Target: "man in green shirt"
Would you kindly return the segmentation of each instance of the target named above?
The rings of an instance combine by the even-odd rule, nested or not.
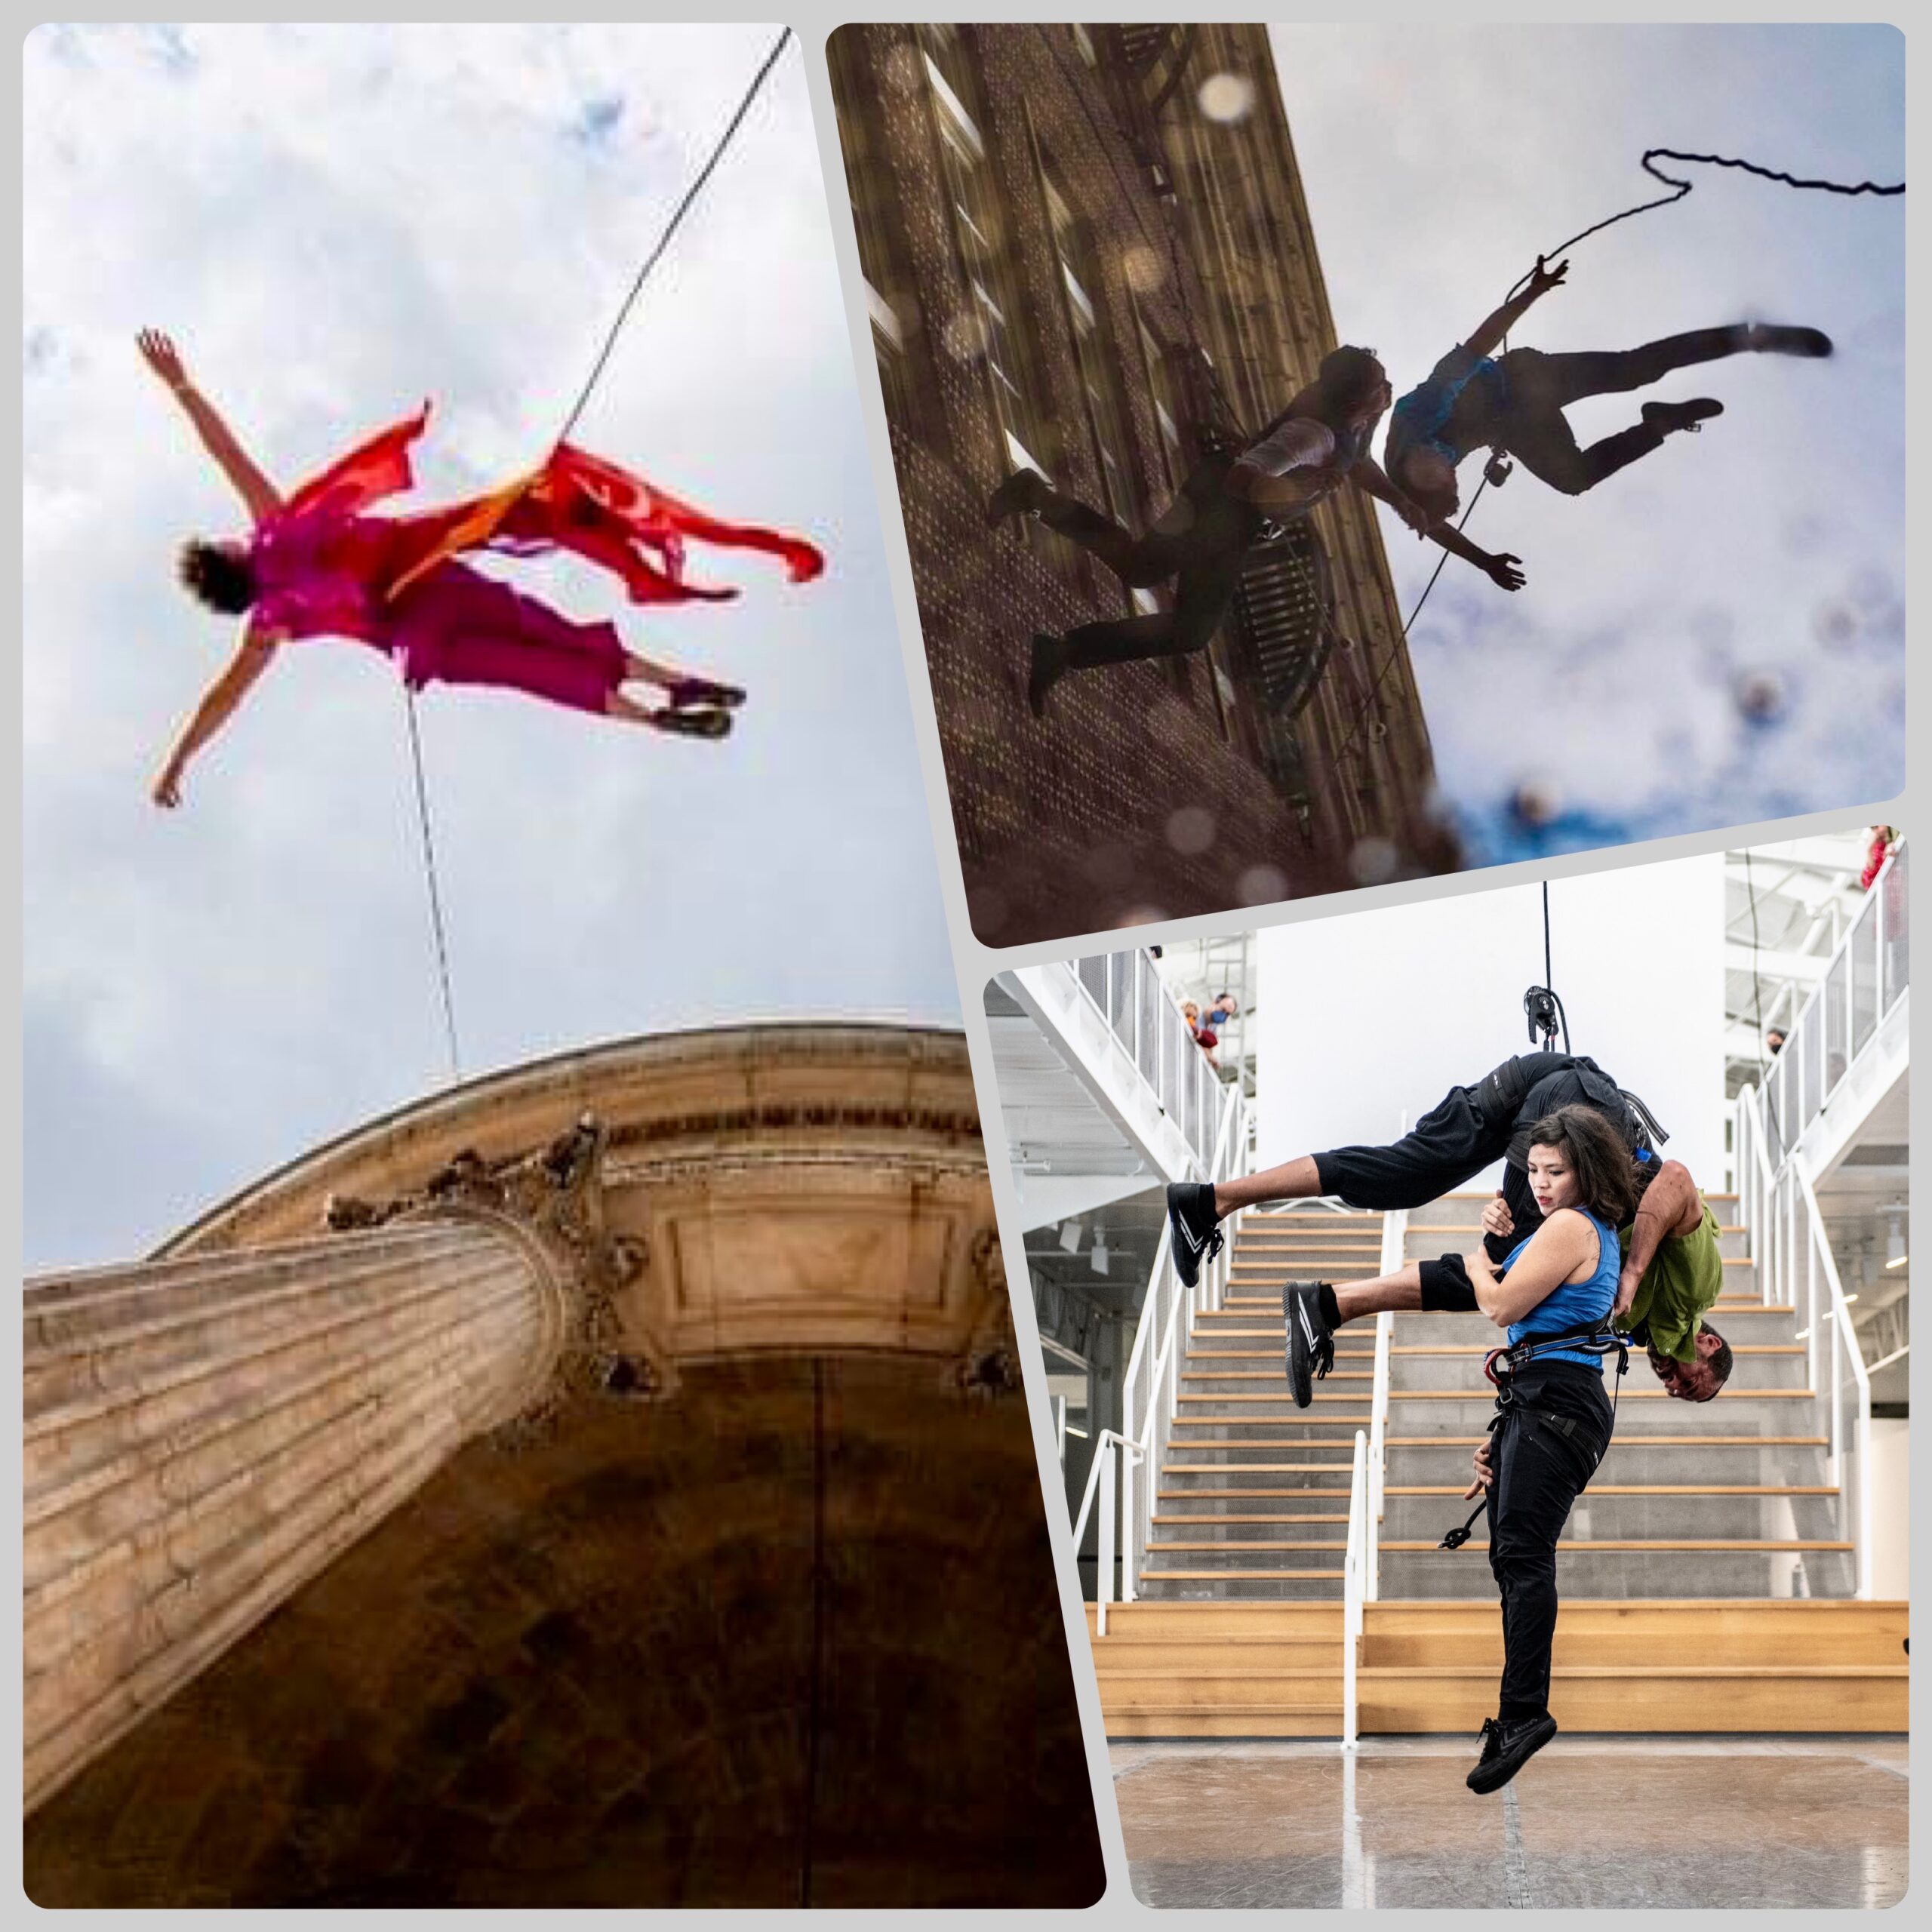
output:
[[[1669,1160],[1653,1168],[1632,1223],[1619,1231],[1623,1259],[1612,1324],[1646,1347],[1652,1369],[1674,1398],[1702,1402],[1713,1398],[1732,1373],[1733,1353],[1725,1340],[1703,1318],[1721,1294],[1724,1277],[1718,1221],[1682,1163]],[[1507,1237],[1514,1223],[1500,1195],[1484,1211],[1484,1230]]]

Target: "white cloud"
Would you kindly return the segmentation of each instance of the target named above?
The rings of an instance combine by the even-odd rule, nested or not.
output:
[[[772,29],[566,27],[48,29],[26,45],[25,882],[29,1265],[134,1253],[233,1186],[440,1079],[442,1048],[399,691],[383,660],[349,644],[292,646],[190,777],[178,815],[146,803],[151,772],[229,640],[171,584],[172,548],[192,531],[233,528],[237,512],[131,346],[138,326],[165,326],[266,466],[293,480],[429,393],[438,405],[421,475],[431,496],[491,481],[546,447],[647,246],[740,94]],[[801,63],[790,50],[632,320],[579,437],[707,507],[814,534],[831,554],[826,579],[793,589],[767,558],[717,552],[696,568],[744,590],[736,605],[632,615],[589,572],[541,573],[572,609],[615,615],[644,648],[746,682],[753,698],[724,747],[681,743],[508,697],[432,689],[422,712],[465,1058],[471,1072],[586,1040],[753,1014],[894,1012],[950,1023],[957,1007]],[[620,99],[623,109],[586,140],[586,109]]]
[[[1802,193],[1706,168],[1687,201],[1617,225],[1575,249],[1568,286],[1544,298],[1512,340],[1548,350],[1613,349],[1745,317],[1807,323],[1831,333],[1840,352],[1827,364],[1746,356],[1679,372],[1654,393],[1721,398],[1727,413],[1575,500],[1555,494],[1521,471],[1475,509],[1472,538],[1524,557],[1530,583],[1512,599],[1452,559],[1411,638],[1444,790],[1466,814],[1479,857],[1684,831],[1886,797],[1903,784],[1903,202]],[[1656,144],[1742,156],[1800,174],[1847,180],[1903,179],[1903,39],[1886,28],[1542,28],[1460,24],[1275,30],[1275,58],[1338,325],[1344,337],[1380,347],[1402,390],[1497,304],[1540,249],[1662,189],[1636,164]],[[1526,839],[1501,809],[1520,777],[1554,768],[1578,823],[1543,841]],[[1404,613],[1413,608],[1437,556],[1385,515],[1384,530]],[[1783,719],[1767,728],[1749,723],[1734,699],[1741,673],[1775,671],[1789,697]],[[1635,398],[1603,398],[1570,412],[1586,444],[1635,420]]]

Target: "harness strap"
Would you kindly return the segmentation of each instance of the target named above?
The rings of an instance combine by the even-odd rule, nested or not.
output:
[[[1536,1409],[1546,1425],[1567,1441],[1574,1441],[1582,1431],[1577,1419],[1522,1398],[1509,1383],[1514,1369],[1558,1346],[1606,1356],[1614,1353],[1617,1356],[1609,1440],[1613,1439],[1621,1382],[1629,1367],[1629,1339],[1595,1321],[1546,1336],[1527,1337],[1521,1343],[1491,1351],[1483,1361],[1484,1375],[1497,1389],[1495,1411],[1487,1427],[1492,1438],[1518,1410]],[[1447,1531],[1437,1548],[1454,1551],[1467,1543],[1477,1518],[1491,1506],[1491,1491],[1487,1488],[1464,1523]]]

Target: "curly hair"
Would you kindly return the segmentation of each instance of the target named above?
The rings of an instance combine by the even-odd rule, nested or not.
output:
[[[1330,352],[1321,363],[1316,380],[1326,406],[1345,413],[1352,410],[1378,389],[1387,377],[1374,349],[1344,344]]]
[[[238,616],[245,613],[255,601],[258,589],[248,560],[233,547],[195,538],[183,544],[177,558],[177,579],[192,595],[208,608],[223,614]]]
[[[1577,1103],[1562,1106],[1537,1123],[1528,1134],[1527,1147],[1551,1146],[1561,1152],[1577,1179],[1578,1204],[1615,1229],[1630,1220],[1641,1191],[1635,1162],[1620,1135],[1595,1108]]]

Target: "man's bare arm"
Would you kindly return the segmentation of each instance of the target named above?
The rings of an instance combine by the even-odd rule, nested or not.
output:
[[[1663,1239],[1683,1237],[1694,1232],[1703,1218],[1704,1204],[1688,1170],[1681,1162],[1667,1160],[1645,1191],[1635,1216],[1629,1247],[1621,1268],[1614,1315],[1626,1313]]]
[[[1398,490],[1372,457],[1359,457],[1349,472],[1349,479],[1373,497],[1389,505],[1409,527],[1420,535],[1432,534],[1429,514]]]

